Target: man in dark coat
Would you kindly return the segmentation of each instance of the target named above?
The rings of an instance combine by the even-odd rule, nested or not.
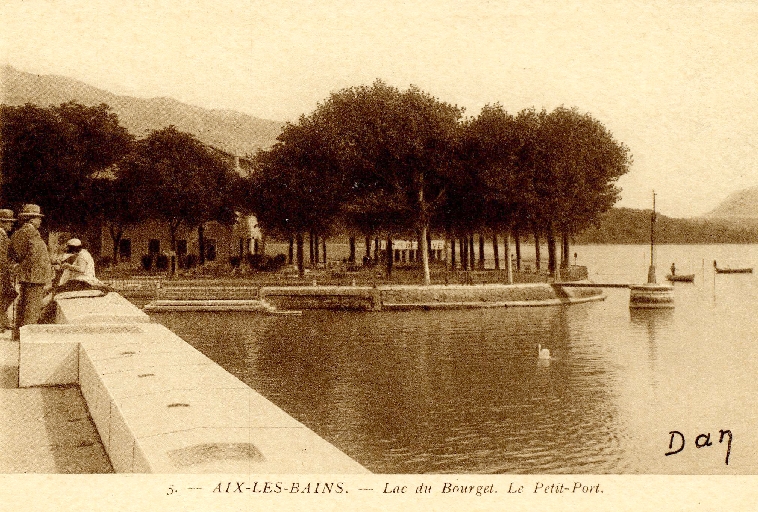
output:
[[[20,286],[20,294],[17,306],[16,320],[14,332],[14,339],[19,339],[19,328],[24,325],[37,323],[40,317],[45,289],[45,285],[49,283],[51,278],[51,262],[47,247],[38,230],[42,221],[42,215],[39,206],[32,204],[26,204],[18,214],[19,222],[23,225],[11,236],[9,256],[19,264],[18,279]]]
[[[12,210],[6,209],[0,209],[0,332],[13,328],[7,313],[17,294],[13,283],[11,271],[12,262],[8,259],[8,252],[10,243],[9,234],[14,224],[15,220]]]

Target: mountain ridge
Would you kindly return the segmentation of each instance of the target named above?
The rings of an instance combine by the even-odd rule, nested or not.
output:
[[[89,106],[106,103],[118,117],[120,122],[129,132],[138,137],[143,137],[150,131],[173,125],[179,130],[193,134],[201,141],[233,154],[243,156],[254,154],[256,150],[269,148],[275,141],[285,123],[277,121],[262,119],[231,109],[209,109],[185,103],[167,96],[144,98],[116,94],[61,75],[39,75],[18,70],[5,63],[0,71],[0,100],[6,105],[20,105],[31,103],[43,107],[73,101]]]
[[[723,218],[746,219],[758,219],[758,185],[737,191],[731,194],[713,210],[704,216],[712,219]]]

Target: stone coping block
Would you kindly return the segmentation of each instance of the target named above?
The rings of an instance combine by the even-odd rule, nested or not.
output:
[[[199,428],[140,439],[139,446],[135,447],[133,458],[135,471],[156,473],[275,474],[362,474],[368,471],[305,427],[283,428],[247,428]],[[156,454],[146,461],[145,452]],[[214,439],[214,443],[208,443],[206,439]]]
[[[368,473],[363,467],[160,324],[128,323],[124,324],[88,324],[32,325],[21,328],[20,371],[25,385],[78,384],[115,472],[203,473],[210,472],[231,473],[243,470],[259,473]]]
[[[68,341],[26,342],[22,340],[20,346],[19,369],[19,387],[50,386],[66,385],[78,383],[79,367],[79,347],[77,343]]]
[[[56,314],[56,324],[125,323],[149,323],[150,319],[148,315],[119,294],[112,292],[100,297],[81,297],[77,296],[65,298],[56,298],[57,309]]]
[[[121,347],[121,351],[131,350],[124,347],[137,337],[144,336],[156,342],[162,339],[161,350],[165,350],[172,345],[166,341],[166,335],[161,331],[162,336],[150,336],[151,332],[155,333],[156,329],[147,324],[73,324],[69,325],[49,324],[24,325],[20,330],[19,357],[19,387],[67,385],[79,383],[79,352],[81,343],[95,343],[97,347]],[[184,342],[172,333],[174,346]]]
[[[18,366],[19,350],[19,343],[14,341],[9,341],[5,339],[0,339],[0,366]]]

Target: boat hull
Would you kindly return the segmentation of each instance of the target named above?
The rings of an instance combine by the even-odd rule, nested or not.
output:
[[[715,271],[719,274],[739,274],[752,273],[754,269],[750,268],[737,268],[733,269],[727,268],[716,268]]]
[[[695,275],[693,274],[690,274],[686,275],[667,275],[666,278],[668,281],[675,282],[694,282]]]

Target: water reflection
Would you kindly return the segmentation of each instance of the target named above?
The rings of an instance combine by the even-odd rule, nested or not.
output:
[[[674,319],[674,310],[666,308],[658,309],[640,309],[634,308],[630,310],[630,317],[632,325],[645,329],[647,336],[648,359],[650,375],[653,376],[657,373],[657,338],[661,336],[663,331],[672,327]],[[651,383],[655,386],[655,380]]]

